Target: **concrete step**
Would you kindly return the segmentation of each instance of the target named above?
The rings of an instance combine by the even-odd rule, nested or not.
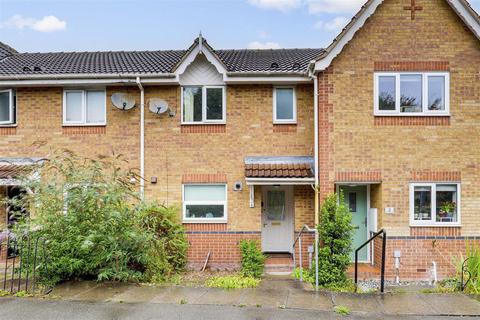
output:
[[[291,254],[268,254],[265,263],[265,273],[268,275],[290,275],[293,271],[294,266],[293,265],[293,260]]]

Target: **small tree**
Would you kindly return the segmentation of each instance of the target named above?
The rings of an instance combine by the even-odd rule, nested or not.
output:
[[[352,216],[348,208],[344,203],[343,192],[338,198],[336,194],[329,195],[325,200],[321,208],[320,224],[318,227],[320,248],[319,249],[319,286],[336,286],[344,284],[347,280],[346,271],[350,263],[350,255],[353,238],[353,233]]]

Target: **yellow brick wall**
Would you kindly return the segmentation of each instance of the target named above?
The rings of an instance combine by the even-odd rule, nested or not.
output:
[[[159,87],[149,87],[146,91],[146,101],[153,97],[161,97],[167,100],[171,108],[176,111],[176,116],[172,118],[165,115],[160,116],[150,113],[146,113],[146,162],[147,196],[170,205],[181,205],[182,175],[194,173],[223,173],[227,175],[228,189],[228,230],[237,231],[259,231],[261,224],[261,187],[255,187],[255,208],[249,208],[249,188],[245,185],[244,168],[244,157],[249,156],[289,156],[313,155],[313,87],[309,85],[300,85],[296,86],[297,102],[297,132],[274,132],[272,121],[272,85],[239,85],[227,87],[227,108],[225,133],[182,133],[180,121],[180,91],[178,87],[163,88]],[[307,220],[301,216],[313,215],[313,211],[308,211],[303,208],[313,207],[313,198],[302,197],[304,204],[295,204],[297,219]],[[235,181],[242,181],[244,186],[242,191],[233,191],[232,188]],[[152,184],[148,182],[152,176],[158,177],[159,184]]]
[[[462,192],[461,203],[462,235],[479,235],[480,225],[479,211],[480,205],[480,150],[479,146],[480,136],[480,43],[457,16],[444,0],[423,0],[416,4],[423,6],[423,10],[416,13],[416,19],[411,21],[410,11],[405,11],[403,7],[410,4],[409,0],[386,0],[344,49],[343,53],[334,60],[331,81],[334,87],[329,99],[334,105],[333,115],[334,129],[331,139],[334,143],[334,169],[347,171],[380,170],[382,174],[381,190],[375,190],[375,196],[372,200],[379,206],[380,219],[391,235],[409,235],[409,195],[408,188],[412,170],[461,171]],[[374,63],[383,61],[448,61],[450,69],[450,106],[451,114],[450,125],[438,126],[390,126],[374,125],[373,79],[374,75]],[[391,215],[383,214],[385,207],[395,207],[395,213]]]
[[[313,88],[310,84],[296,86],[298,121],[295,132],[274,132],[272,121],[272,85],[236,85],[227,87],[227,122],[224,133],[182,133],[180,121],[180,88],[176,86],[157,86],[146,87],[146,104],[152,97],[165,99],[176,113],[176,117],[158,116],[146,110],[145,141],[145,161],[146,197],[170,205],[181,205],[182,175],[196,173],[226,173],[228,184],[228,230],[239,231],[260,231],[261,187],[255,189],[255,208],[249,208],[249,191],[244,180],[244,157],[249,156],[296,156],[313,155]],[[17,126],[15,134],[6,134],[5,128],[0,128],[0,156],[5,157],[45,157],[54,149],[67,148],[87,157],[95,157],[101,154],[122,154],[129,161],[128,166],[139,167],[139,107],[126,111],[119,111],[111,105],[110,98],[112,93],[119,91],[128,92],[135,96],[138,104],[140,99],[138,87],[107,87],[107,125],[104,133],[67,134],[62,127],[62,88],[18,88],[17,93]],[[313,197],[306,197],[304,192],[298,191],[300,199],[295,201],[298,221],[307,221],[309,215],[313,215]],[[243,191],[234,192],[232,188],[235,181],[242,181],[244,185]],[[158,184],[151,184],[149,179],[154,176],[158,178]]]

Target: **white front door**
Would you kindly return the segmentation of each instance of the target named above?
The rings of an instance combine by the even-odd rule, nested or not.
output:
[[[262,217],[262,248],[264,252],[291,252],[292,250],[294,234],[293,190],[293,186],[263,186]]]

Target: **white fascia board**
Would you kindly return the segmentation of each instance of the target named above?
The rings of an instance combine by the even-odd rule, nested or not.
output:
[[[66,86],[89,85],[114,85],[129,84],[136,85],[133,77],[132,79],[75,79],[53,80],[0,80],[0,87],[21,87],[30,86],[34,87],[51,86]],[[156,79],[151,78],[147,79],[142,79],[142,83],[149,84],[159,84],[164,85],[179,84],[174,78],[160,78]]]
[[[313,81],[312,78],[305,76],[304,77],[300,76],[256,76],[248,77],[242,76],[240,77],[230,76],[225,79],[225,83],[230,84],[261,84],[265,83],[272,84],[283,84],[306,83],[310,83]]]
[[[464,22],[475,35],[480,40],[480,23],[478,17],[474,17],[475,12],[472,12],[473,9],[468,7],[468,6],[464,1],[460,0],[446,0],[452,8],[457,14]]]
[[[370,16],[375,12],[377,8],[384,0],[374,0],[364,12],[358,17],[350,28],[331,49],[326,56],[315,62],[315,72],[323,71],[328,68],[335,57],[339,55],[342,51],[346,44],[352,40],[355,34],[365,23]]]
[[[310,185],[315,183],[315,178],[246,178],[246,184],[249,185]]]

